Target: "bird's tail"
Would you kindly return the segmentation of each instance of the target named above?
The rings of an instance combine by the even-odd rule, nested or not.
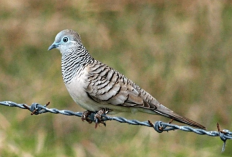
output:
[[[171,110],[167,108],[161,104],[154,110],[157,114],[159,114],[172,119],[179,122],[192,126],[198,128],[203,129],[205,130],[206,128],[202,125],[196,122],[185,117],[179,115],[175,113]]]

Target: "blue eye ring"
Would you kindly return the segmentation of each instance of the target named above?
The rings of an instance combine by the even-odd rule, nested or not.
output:
[[[68,42],[68,37],[64,37],[62,40],[64,41],[62,42],[66,42],[64,43]]]

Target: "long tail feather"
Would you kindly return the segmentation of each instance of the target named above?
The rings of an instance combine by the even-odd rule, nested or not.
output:
[[[185,117],[179,115],[175,113],[171,110],[160,104],[160,106],[155,110],[154,110],[156,113],[172,119],[179,122],[195,127],[202,129],[207,129],[204,126],[196,122]]]

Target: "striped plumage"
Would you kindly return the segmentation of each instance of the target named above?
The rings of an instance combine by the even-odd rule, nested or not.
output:
[[[83,72],[83,70],[85,67],[85,65],[93,63],[94,59],[91,57],[87,51],[84,46],[80,45],[76,51],[73,51],[71,48],[69,53],[64,53],[66,54],[62,55],[61,68],[62,66],[62,73],[63,79],[65,84],[70,83],[70,82],[74,76],[79,75]],[[78,53],[76,52],[77,50],[78,52]]]
[[[92,58],[81,42],[80,36],[72,30],[64,30],[58,33],[53,44],[49,48],[49,50],[55,48],[59,49],[62,55],[62,74],[64,82],[71,96],[75,102],[84,108],[90,111],[98,111],[103,108],[111,109],[111,113],[115,113],[123,111],[130,111],[134,112],[138,111],[153,114],[158,114],[170,118],[179,122],[184,123],[196,127],[204,129],[205,127],[187,118],[180,116],[172,111],[161,104],[153,97],[149,93],[142,89],[130,80],[123,75],[116,71],[110,67]]]

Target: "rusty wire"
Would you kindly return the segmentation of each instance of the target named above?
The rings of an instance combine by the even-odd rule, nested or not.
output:
[[[148,120],[143,122],[136,120],[129,120],[122,117],[110,117],[104,114],[102,117],[101,121],[105,121],[112,120],[117,121],[121,123],[127,123],[133,125],[139,125],[143,126],[152,127],[159,133],[161,133],[165,131],[177,130],[181,130],[187,132],[192,132],[201,135],[206,135],[214,137],[218,137],[218,135],[223,142],[222,151],[222,153],[225,149],[226,142],[228,139],[232,139],[232,133],[228,130],[220,130],[220,127],[218,123],[217,125],[218,131],[207,131],[202,129],[198,129],[187,126],[181,126],[168,123],[165,123],[161,121],[156,121],[154,124]],[[17,107],[23,109],[28,109],[31,113],[31,115],[36,115],[49,112],[52,113],[57,114],[61,114],[69,116],[73,116],[82,117],[82,112],[75,112],[67,110],[59,110],[55,108],[47,108],[47,107],[50,103],[43,105],[36,103],[32,103],[32,105],[31,106],[24,104],[20,104],[10,101],[0,101],[0,105],[11,107]],[[91,113],[87,118],[88,118],[88,122],[96,122],[96,119],[94,118],[95,113]]]

